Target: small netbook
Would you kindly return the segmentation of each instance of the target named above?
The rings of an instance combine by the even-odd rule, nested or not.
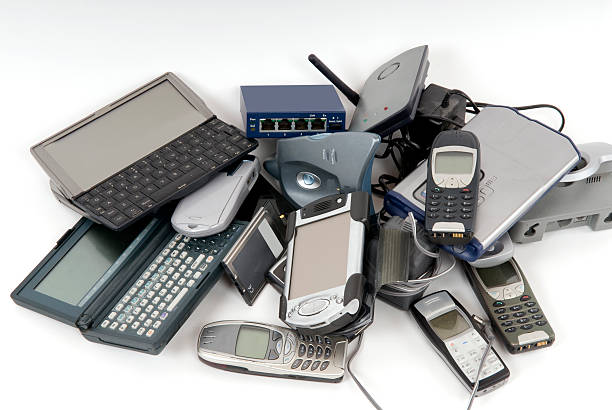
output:
[[[219,171],[235,162],[257,147],[257,141],[247,138],[242,131],[216,118],[201,99],[173,73],[167,73],[32,147],[31,152],[49,176],[53,193],[63,203],[90,219],[114,230],[120,230],[158,209],[169,201],[185,196],[200,187]]]

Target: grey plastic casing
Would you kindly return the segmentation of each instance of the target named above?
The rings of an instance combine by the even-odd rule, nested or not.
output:
[[[303,207],[316,200],[332,194],[353,192],[358,191],[370,192],[371,172],[375,153],[380,141],[380,137],[374,133],[356,132],[338,132],[283,139],[277,141],[276,159],[265,161],[264,167],[271,175],[279,180],[283,195],[294,205],[299,208]],[[308,175],[315,181],[312,185],[303,184],[304,175]]]
[[[544,125],[521,114],[510,107],[490,106],[484,108],[464,126],[464,130],[470,131],[478,137],[481,145],[481,179],[477,198],[478,210],[474,228],[474,235],[468,246],[445,246],[444,249],[461,259],[471,262],[475,261],[518,221],[541,198],[577,164],[580,158],[578,150],[568,137]],[[423,161],[419,166],[390,192],[385,196],[385,207],[390,214],[404,217],[412,210],[421,221],[424,217],[425,201],[424,191],[427,177],[427,161]]]
[[[46,147],[70,134],[77,129],[82,127],[92,122],[106,114],[118,106],[132,99],[165,81],[168,81],[203,117],[202,122],[206,121],[214,116],[212,112],[205,104],[202,99],[174,74],[169,71],[161,76],[100,109],[82,119],[30,148],[31,153],[52,180],[52,188],[54,185],[58,188],[53,192],[56,197],[59,193],[69,200],[79,195],[83,191],[52,157],[47,152]],[[73,155],[82,155],[78,151]],[[141,158],[134,158],[135,162]],[[75,209],[74,205],[69,208]],[[59,200],[65,204],[66,202]]]
[[[428,56],[428,46],[424,45],[406,51],[383,64],[370,75],[360,92],[359,101],[355,110],[348,131],[367,131],[376,133],[380,135],[388,135],[414,119],[424,84],[429,65]]]
[[[477,268],[485,268],[499,265],[511,259],[514,254],[514,246],[509,234],[505,233],[475,261],[468,263]]]
[[[510,231],[510,235],[513,241],[519,243],[525,243],[538,241],[542,239],[545,232],[571,228],[581,226],[589,226],[595,231],[612,228],[612,145],[601,142],[594,142],[577,146],[581,153],[582,159],[577,168],[568,174],[537,203],[534,207],[517,222]]]
[[[251,159],[243,160],[232,173],[221,172],[201,188],[181,200],[178,204],[171,218],[172,227],[178,232],[191,237],[201,237],[213,235],[226,229],[232,221],[241,205],[254,185],[259,174],[260,166],[259,161],[255,156]]]
[[[333,351],[328,359],[317,360],[312,355],[312,362],[319,361],[327,361],[328,366],[323,370],[319,365],[313,370],[310,365],[304,369],[300,366],[292,367],[293,363],[298,359],[307,360],[306,355],[299,357],[300,336],[293,330],[277,326],[253,322],[239,321],[220,321],[205,325],[201,330],[197,344],[198,355],[201,361],[209,365],[236,372],[260,375],[327,382],[339,382],[343,379],[348,342],[344,336],[329,336],[325,338],[330,342],[326,346]],[[241,326],[246,326],[268,330],[280,338],[276,340],[270,337],[268,350],[273,356],[266,355],[265,359],[255,359],[243,357],[236,355],[237,341]]]

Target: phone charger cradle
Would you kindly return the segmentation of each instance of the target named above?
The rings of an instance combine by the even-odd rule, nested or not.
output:
[[[464,130],[473,132],[479,139],[481,146],[481,179],[478,192],[473,199],[477,201],[478,210],[474,228],[474,236],[467,245],[457,246],[442,245],[443,249],[460,259],[473,263],[479,258],[558,182],[577,164],[580,158],[578,150],[569,137],[521,114],[513,108],[497,106],[487,106],[464,126]],[[385,208],[389,214],[404,217],[412,211],[417,219],[424,220],[425,210],[425,191],[427,176],[427,161],[424,161],[410,174],[384,197]]]
[[[510,231],[510,235],[513,241],[519,243],[527,243],[541,240],[545,232],[572,228],[582,226],[588,226],[595,231],[612,228],[612,145],[601,142],[578,145],[582,158],[576,168],[569,173],[540,200],[533,208],[518,221]]]
[[[264,167],[274,178],[278,179],[284,196],[297,208],[301,208],[314,201],[330,195],[360,191],[371,193],[371,175],[374,156],[380,143],[380,138],[377,134],[362,132],[338,132],[338,133],[296,137],[288,139],[278,139],[277,144],[276,158],[264,162]]]
[[[172,227],[178,232],[191,237],[203,237],[213,235],[226,229],[232,221],[241,205],[254,185],[259,174],[260,166],[259,160],[253,156],[249,156],[232,171],[228,172],[221,172],[201,188],[182,199],[178,204],[171,218]]]

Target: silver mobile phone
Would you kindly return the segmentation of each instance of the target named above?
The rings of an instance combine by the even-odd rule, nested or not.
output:
[[[342,336],[303,336],[290,329],[272,325],[242,321],[219,321],[202,326],[198,342],[198,356],[206,364],[226,370],[243,373],[328,382],[338,382],[343,379],[348,339]]]
[[[469,314],[459,302],[446,291],[440,291],[424,297],[411,307],[411,311],[419,326],[441,357],[466,388],[471,391],[474,387],[481,361],[485,360],[478,378],[479,382],[476,396],[482,395],[498,388],[507,382],[510,372],[493,347],[483,359],[487,346],[485,339],[475,327]]]

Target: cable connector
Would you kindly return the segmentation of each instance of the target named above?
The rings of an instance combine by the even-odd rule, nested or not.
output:
[[[490,323],[479,316],[475,314],[472,314],[472,318],[479,328],[481,330],[485,333],[486,338],[490,341],[492,341],[496,338],[491,327]]]

